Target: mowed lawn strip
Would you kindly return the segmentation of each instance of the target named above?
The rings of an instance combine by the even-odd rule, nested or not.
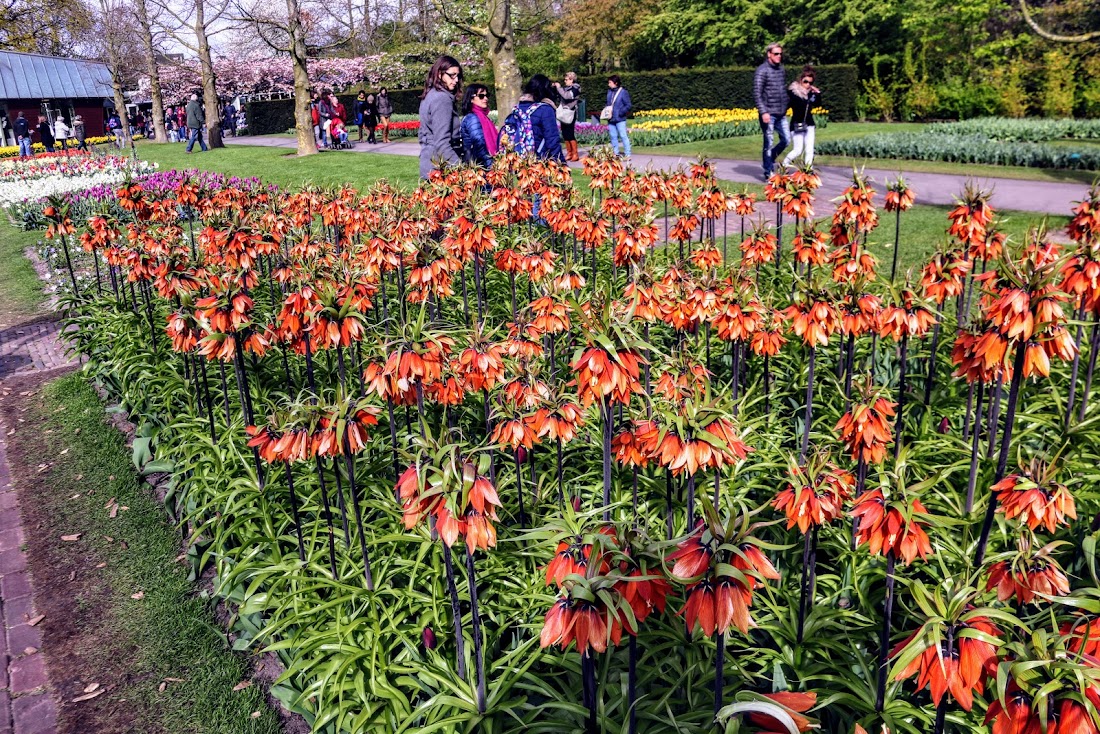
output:
[[[60,732],[164,732],[168,734],[275,734],[280,731],[279,716],[269,708],[258,685],[233,690],[251,675],[247,659],[230,649],[216,622],[210,600],[199,597],[181,561],[181,533],[169,523],[164,509],[136,473],[122,434],[109,424],[97,394],[82,375],[73,373],[36,389],[30,377],[4,384],[12,390],[4,397],[4,420],[16,430],[7,437],[9,457],[19,492],[39,613],[47,615],[41,623],[50,675],[61,701]],[[91,700],[72,702],[95,682],[107,692]]]
[[[7,326],[24,322],[35,316],[42,315],[41,306],[45,298],[41,282],[30,260],[24,257],[24,250],[35,245],[45,236],[43,231],[23,231],[0,220],[0,261],[3,265],[0,269],[0,325]]]

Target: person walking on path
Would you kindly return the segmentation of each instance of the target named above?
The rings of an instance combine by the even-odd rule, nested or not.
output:
[[[508,116],[503,127],[508,130],[513,148],[520,154],[532,154],[539,159],[565,162],[565,158],[562,149],[561,136],[556,115],[556,107],[552,99],[553,87],[548,77],[542,74],[534,74],[524,87],[523,92],[517,105]],[[530,139],[526,138],[529,129]]]
[[[61,149],[66,152],[68,151],[68,139],[71,135],[71,131],[63,116],[58,115],[54,123],[54,133],[55,143],[60,145]]]
[[[22,111],[19,111],[13,125],[13,129],[19,148],[19,154],[21,158],[32,157],[32,144],[30,128],[29,124]]]
[[[235,131],[235,124],[237,111],[231,100],[227,101],[222,111],[223,116],[222,127],[227,136],[233,136]]]
[[[389,135],[390,119],[393,114],[393,107],[392,100],[388,94],[388,89],[385,87],[381,87],[376,101],[377,111],[379,117],[383,143],[390,143]]]
[[[421,178],[427,178],[439,164],[458,165],[461,161],[458,151],[461,147],[460,121],[455,111],[455,101],[460,89],[463,74],[461,66],[454,58],[445,55],[439,57],[427,74],[419,108],[419,121],[418,140],[420,144],[419,173]]]
[[[359,128],[359,141],[363,141],[363,129],[366,128],[368,132],[367,142],[372,145],[377,143],[376,134],[376,129],[378,125],[378,116],[376,98],[372,92],[371,94],[366,94],[364,98],[356,101],[357,109],[357,115],[360,119]]]
[[[786,116],[788,104],[787,87],[784,68],[782,64],[782,44],[772,43],[766,49],[766,59],[755,71],[753,88],[755,105],[758,111],[760,125],[763,135],[763,152],[762,156],[764,179],[770,177],[774,169],[776,158],[790,144],[790,132]],[[774,137],[777,132],[779,136],[779,142],[774,144]]]
[[[488,117],[489,97],[487,85],[470,84],[465,93],[462,105],[463,116],[460,127],[464,160],[469,163],[475,163],[486,169],[491,168],[493,159],[498,150],[498,131],[492,120]]]
[[[627,131],[627,119],[632,108],[632,102],[629,92],[622,87],[619,75],[611,75],[608,79],[608,89],[606,106],[601,114],[601,122],[607,124],[613,153],[619,156],[620,140],[624,157],[629,159],[631,155],[631,145]]]
[[[41,141],[47,152],[54,153],[54,139],[52,129],[45,116],[39,114],[37,130]]]
[[[192,93],[186,108],[186,122],[190,132],[186,152],[190,154],[196,141],[199,143],[202,152],[206,152],[208,149],[203,137],[206,121],[204,108],[196,93]]]
[[[575,132],[576,119],[581,95],[581,87],[577,83],[577,74],[571,71],[565,74],[564,85],[554,82],[554,88],[561,101],[557,111],[557,118],[561,125],[561,136],[567,161],[578,161],[579,157]]]
[[[86,139],[86,131],[85,124],[81,115],[75,115],[73,120],[72,133],[77,142],[77,150],[88,151]]]
[[[801,155],[805,166],[812,167],[814,155],[815,125],[812,110],[821,104],[821,91],[814,85],[815,73],[812,65],[805,65],[799,76],[788,88],[788,101],[791,111],[790,127],[793,141],[792,148],[783,161],[783,166],[789,166]]]

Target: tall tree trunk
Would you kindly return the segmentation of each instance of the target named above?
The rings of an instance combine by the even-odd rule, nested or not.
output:
[[[498,114],[498,120],[503,120],[515,106],[519,99],[522,80],[515,53],[514,36],[512,23],[511,0],[488,0],[489,15],[486,40],[488,44],[492,62]]]
[[[164,107],[151,25],[146,0],[136,0],[136,14],[150,82],[150,90],[152,105],[152,116],[156,143],[164,143],[168,141],[165,128]]]
[[[194,29],[198,47],[198,55],[200,63],[206,121],[207,142],[210,148],[219,148],[224,147],[222,140],[220,125],[221,119],[219,103],[216,87],[216,79],[209,42],[206,31],[205,10],[205,0],[197,0],[196,5]]]
[[[121,123],[120,128],[118,132],[122,135],[124,141],[129,142],[130,138],[129,120],[124,93],[124,87],[122,79],[116,63],[110,63],[111,71],[112,85],[115,108],[118,113]]]
[[[318,154],[317,142],[313,132],[313,125],[309,105],[310,101],[306,46],[301,21],[300,7],[298,0],[287,0],[288,18],[288,27],[291,48],[290,53],[294,73],[295,123],[298,156]]]

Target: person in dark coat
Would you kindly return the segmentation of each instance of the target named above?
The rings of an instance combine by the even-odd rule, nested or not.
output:
[[[393,113],[393,104],[390,98],[386,87],[381,87],[377,99],[377,107],[382,133],[382,143],[390,143],[389,134],[390,119]]]
[[[800,155],[807,168],[812,166],[814,157],[815,125],[812,110],[821,105],[821,91],[814,84],[816,76],[813,66],[805,65],[798,78],[788,87],[788,102],[792,113],[790,120],[793,143],[791,150],[783,160],[783,166],[790,166]]]
[[[86,129],[84,121],[81,115],[75,115],[73,120],[72,133],[78,144],[77,150],[89,151],[86,140]]]
[[[203,134],[206,122],[204,106],[196,93],[192,93],[189,101],[186,107],[186,114],[187,126],[190,131],[186,152],[190,154],[196,141],[199,143],[201,151],[206,152],[208,148],[203,138]]]
[[[556,106],[552,99],[554,92],[549,78],[541,74],[535,74],[525,85],[518,104],[509,115],[505,122],[505,127],[512,130],[518,130],[522,128],[521,117],[529,117],[534,140],[531,150],[519,152],[535,154],[536,158],[565,162],[556,114]],[[518,141],[512,141],[513,145],[518,149]]]
[[[491,168],[493,157],[498,149],[498,132],[492,120],[488,117],[489,91],[485,84],[471,84],[465,92],[462,108],[464,115],[461,122],[461,135],[463,146],[463,157],[466,162],[475,163],[486,169]]]
[[[32,144],[30,126],[22,111],[19,111],[13,125],[13,129],[19,148],[21,158],[30,157],[33,155],[32,150]]]
[[[770,177],[774,169],[776,158],[790,143],[790,132],[786,115],[788,104],[787,87],[784,68],[782,64],[783,49],[780,43],[772,43],[766,49],[766,60],[756,69],[754,77],[754,99],[763,136],[763,147],[762,158],[764,178]],[[776,132],[779,137],[778,143],[773,143]]]
[[[45,116],[39,114],[37,130],[41,141],[47,152],[54,153],[54,137],[52,129]]]

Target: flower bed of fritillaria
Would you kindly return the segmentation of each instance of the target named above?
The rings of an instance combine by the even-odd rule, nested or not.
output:
[[[918,272],[902,273],[868,254],[868,240],[897,240],[915,195],[901,179],[888,185],[881,211],[870,183],[857,174],[830,216],[814,217],[816,176],[807,170],[773,176],[762,201],[721,191],[707,162],[672,172],[638,172],[601,152],[583,163],[592,188],[577,189],[565,167],[503,155],[491,172],[461,168],[438,173],[414,190],[281,190],[181,177],[170,186],[122,185],[114,208],[73,218],[73,204],[57,197],[44,207],[55,265],[71,285],[64,303],[86,371],[139,423],[135,460],[143,472],[169,472],[168,509],[188,530],[195,573],[213,572],[216,594],[232,608],[241,644],[277,652],[287,670],[272,690],[320,731],[389,732],[801,732],[1095,732],[1100,691],[1100,594],[1095,587],[1100,427],[1092,382],[1100,341],[1100,189],[1075,206],[1064,246],[1039,229],[1017,243],[1002,235],[987,192],[967,187],[945,222],[945,243]],[[739,244],[709,237],[718,218],[750,217],[762,206],[777,208],[786,224],[778,231],[758,224]]]

